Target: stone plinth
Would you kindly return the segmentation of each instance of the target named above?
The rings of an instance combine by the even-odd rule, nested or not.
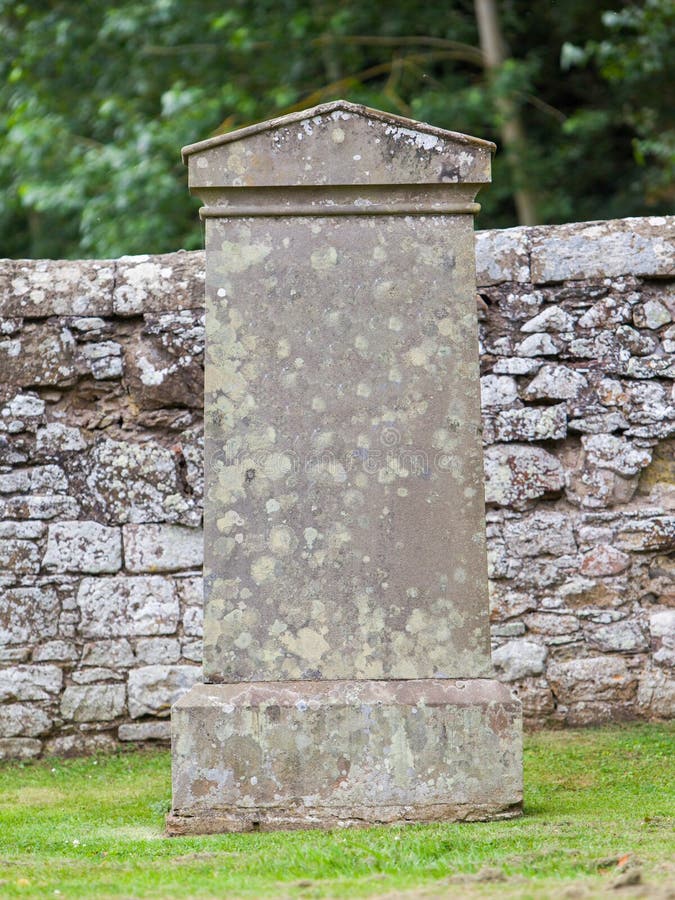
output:
[[[191,189],[205,200],[207,271],[205,580],[204,675],[209,685],[193,689],[174,709],[174,808],[170,831],[323,826],[342,823],[434,820],[512,814],[521,799],[518,704],[491,678],[485,541],[472,219],[476,190],[489,179],[492,144],[338,101],[186,148]]]
[[[426,679],[403,681],[313,681],[199,686],[175,705],[173,713],[174,742],[173,811],[167,822],[170,832],[177,834],[306,827],[327,828],[400,822],[426,822],[510,817],[519,813],[521,792],[520,705],[505,686],[491,679],[451,680]]]

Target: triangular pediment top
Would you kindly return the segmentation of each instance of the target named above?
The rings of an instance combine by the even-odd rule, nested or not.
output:
[[[327,117],[337,120],[355,117],[367,120],[381,122],[383,125],[405,130],[421,136],[428,135],[445,142],[467,145],[494,153],[496,145],[489,141],[464,134],[447,130],[411,119],[343,100],[336,100],[245,127],[185,146],[182,150],[182,156],[184,163],[192,155],[261,134]]]

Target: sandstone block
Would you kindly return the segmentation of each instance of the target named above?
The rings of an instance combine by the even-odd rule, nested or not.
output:
[[[49,526],[47,549],[42,564],[47,569],[57,572],[112,573],[119,571],[122,564],[122,544],[120,530],[116,528],[110,528],[93,521],[68,521],[54,523]]]
[[[644,715],[668,720],[675,716],[675,679],[667,673],[660,669],[648,667],[641,676],[636,700],[638,708]]]
[[[595,625],[591,628],[586,628],[586,640],[590,646],[604,652],[638,652],[646,650],[649,646],[649,642],[643,630],[637,622],[628,620],[624,620],[604,625]]]
[[[635,475],[651,462],[652,455],[649,449],[637,446],[625,438],[607,434],[582,435],[582,443],[588,464],[608,469],[620,475],[627,476]]]
[[[489,407],[498,407],[509,406],[513,403],[518,400],[518,393],[517,384],[514,378],[509,376],[491,375],[486,375],[481,378],[481,403],[484,408]]]
[[[559,353],[560,347],[548,333],[535,333],[530,335],[520,342],[515,349],[515,353],[520,356],[526,357],[555,356]]]
[[[154,442],[136,443],[103,439],[92,450],[86,483],[89,490],[88,503],[99,512],[97,518],[105,516],[111,524],[158,522],[177,522],[189,525],[199,525],[201,513],[190,495],[182,487],[175,454],[170,450]]]
[[[137,661],[142,665],[169,664],[177,662],[180,657],[180,645],[178,640],[174,638],[146,638],[137,640],[135,649]]]
[[[537,557],[541,555],[553,555],[572,554],[577,551],[571,518],[566,513],[542,509],[522,518],[508,520],[504,527],[504,536],[510,552],[519,557]]]
[[[526,333],[551,332],[572,332],[575,324],[575,319],[566,310],[559,306],[549,306],[521,326],[520,331]]]
[[[600,544],[582,557],[580,568],[582,574],[593,576],[615,575],[624,571],[630,566],[631,560],[630,556],[607,544]]]

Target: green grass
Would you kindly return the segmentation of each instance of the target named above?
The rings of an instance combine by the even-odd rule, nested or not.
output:
[[[615,861],[629,854],[640,862],[645,880],[653,884],[675,875],[668,861],[674,856],[673,817],[675,806],[673,767],[675,730],[668,726],[630,726],[597,730],[539,733],[525,738],[525,817],[505,822],[380,828],[334,832],[265,833],[168,839],[163,836],[163,819],[170,798],[170,760],[168,752],[138,752],[76,760],[0,765],[0,897],[123,898],[343,897],[394,896],[410,891],[410,896],[495,897],[539,898],[558,895],[571,882],[588,897],[605,890],[620,869]],[[470,877],[487,867],[504,880],[496,884]]]

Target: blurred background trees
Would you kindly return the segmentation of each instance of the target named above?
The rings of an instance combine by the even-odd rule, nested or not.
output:
[[[671,0],[561,0],[537,4],[522,0],[490,0],[498,41],[491,49],[484,27],[479,30],[481,0],[450,0],[435,5],[406,0],[369,3],[347,0],[151,0],[102,5],[96,0],[0,1],[0,192],[0,256],[101,257],[199,247],[203,240],[178,153],[181,145],[253,122],[340,97],[498,142],[493,186],[482,194],[479,227],[506,227],[522,221],[559,222],[669,212],[675,195],[675,127],[673,121],[675,6]]]

